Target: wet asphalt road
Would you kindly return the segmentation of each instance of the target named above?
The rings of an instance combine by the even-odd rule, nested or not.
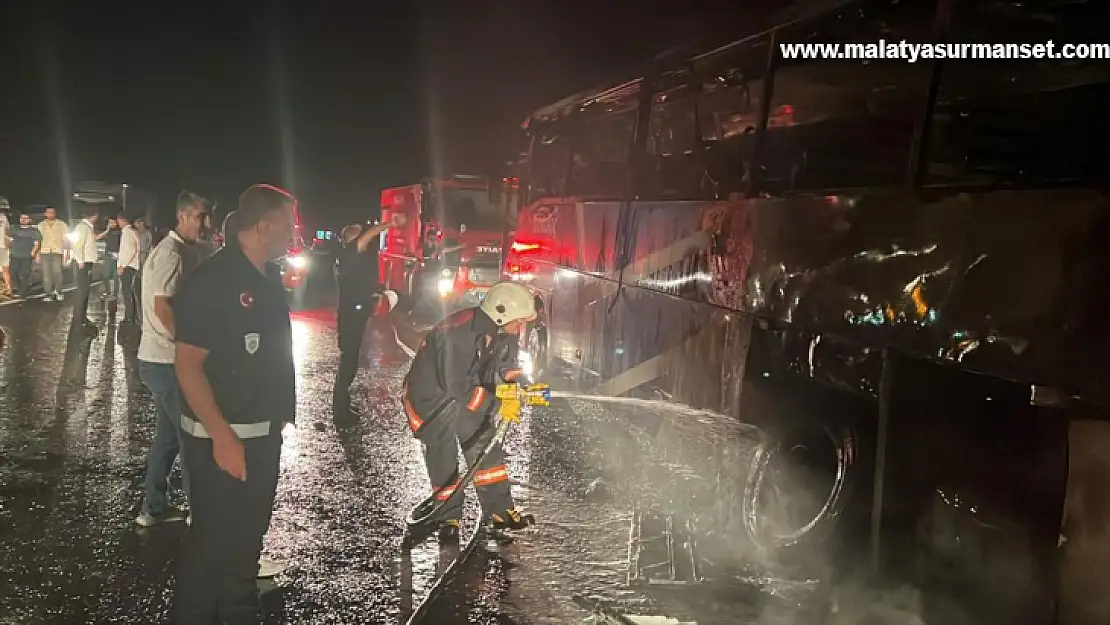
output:
[[[153,406],[135,371],[136,329],[113,326],[113,314],[94,302],[89,315],[103,327],[96,337],[67,337],[70,306],[35,302],[0,307],[0,323],[8,333],[0,377],[0,624],[165,623],[176,559],[186,528],[168,526],[139,531],[132,523],[140,502],[145,455],[153,429]],[[529,415],[510,437],[511,473],[531,488],[514,488],[519,503],[537,514],[539,523],[508,546],[481,548],[424,623],[581,623],[589,615],[571,600],[577,593],[634,611],[701,618],[700,623],[750,622],[754,615],[740,592],[708,600],[671,593],[664,596],[627,588],[626,558],[631,506],[651,505],[711,516],[725,526],[735,522],[736,476],[713,461],[728,455],[730,467],[742,467],[753,445],[748,434],[714,424],[692,430],[691,418],[646,408],[603,407],[591,401],[565,400]],[[291,569],[263,587],[268,623],[394,623],[412,602],[411,587],[418,601],[440,562],[434,545],[417,549],[406,567],[399,548],[405,513],[428,493],[422,458],[399,409],[400,383],[410,361],[387,321],[370,330],[354,400],[365,412],[360,423],[341,433],[330,423],[330,401],[336,357],[335,325],[326,294],[316,294],[292,317],[297,363],[298,427],[286,430],[280,486],[264,555],[289,562]]]

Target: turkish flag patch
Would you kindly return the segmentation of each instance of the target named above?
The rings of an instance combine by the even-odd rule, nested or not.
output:
[[[252,295],[249,291],[245,291],[240,294],[239,298],[241,306],[245,308],[249,309],[253,308],[254,303],[254,299]]]

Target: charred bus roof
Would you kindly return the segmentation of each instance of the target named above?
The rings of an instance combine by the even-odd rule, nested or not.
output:
[[[774,25],[761,28],[739,39],[733,39],[715,48],[694,42],[685,43],[668,49],[655,56],[651,62],[661,73],[684,72],[686,65],[710,60],[725,54],[735,48],[754,42],[776,30],[830,13],[851,5],[860,4],[863,0],[819,0],[814,2],[804,2],[798,3],[776,14],[768,22]],[[568,116],[594,104],[621,101],[638,92],[643,80],[642,76],[616,84],[581,91],[536,110],[524,120],[521,127],[528,128],[534,123],[553,122]]]
[[[654,74],[653,91],[663,93],[688,83],[694,75],[711,73],[715,70],[725,68],[738,52],[745,49],[750,53],[754,49],[771,44],[773,33],[802,26],[849,9],[863,9],[863,5],[880,3],[885,0],[820,0],[798,3],[774,15],[740,39],[730,38],[716,48],[712,42],[691,42],[673,47],[657,55],[647,64]],[[643,75],[622,82],[579,92],[533,111],[521,124],[526,131],[536,124],[551,123],[586,110],[621,108],[634,102],[644,80]],[[1068,20],[1068,11],[1081,11],[1095,5],[1089,0],[1065,0],[1035,5],[1017,0],[1002,0],[975,8],[1016,24],[1039,26],[1058,24]],[[1054,74],[1053,85],[1028,85],[1028,91],[1052,90],[1110,81],[1110,67],[1086,67],[1079,71],[1065,71],[1063,75]],[[910,0],[934,11],[944,4],[946,0]],[[1037,59],[1025,59],[1024,63],[1035,63]],[[1084,41],[1095,41],[1099,38],[1085,37]],[[1022,39],[1015,35],[1014,42]]]

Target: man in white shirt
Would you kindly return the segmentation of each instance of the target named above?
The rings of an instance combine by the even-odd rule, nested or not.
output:
[[[10,252],[11,228],[8,216],[4,213],[0,211],[0,270],[2,270],[3,284],[1,293],[6,296],[12,295],[12,282],[10,270],[10,260],[11,256]]]
[[[126,324],[134,324],[139,317],[139,298],[140,286],[137,282],[140,268],[140,234],[124,213],[115,217],[120,228],[120,246],[116,269],[121,288],[124,308],[124,317],[121,323]]]
[[[39,251],[44,291],[44,301],[62,301],[61,291],[63,286],[63,262],[69,228],[64,221],[57,219],[55,207],[47,207],[44,212],[44,219],[37,225],[42,237]]]
[[[169,476],[180,449],[181,402],[174,368],[175,352],[175,323],[171,302],[182,279],[198,265],[201,259],[194,247],[207,213],[207,201],[194,193],[182,192],[177,199],[177,226],[153,248],[143,268],[141,294],[142,318],[142,335],[137,355],[139,375],[154,397],[156,409],[156,429],[148,457],[145,484],[145,499],[135,523],[145,528],[164,522],[183,521],[188,513],[169,505],[167,493]],[[188,493],[189,486],[187,473],[182,465],[182,487]]]
[[[92,278],[98,259],[97,236],[95,230],[95,225],[99,216],[98,208],[94,205],[88,205],[83,208],[84,218],[74,227],[73,258],[77,268],[77,298],[73,312],[73,325],[82,324],[86,327],[94,327],[87,314]]]

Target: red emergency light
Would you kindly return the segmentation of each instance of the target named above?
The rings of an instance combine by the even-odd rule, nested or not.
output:
[[[511,250],[518,253],[522,253],[535,251],[541,248],[540,244],[530,243],[523,243],[518,241],[514,241],[511,246]]]

